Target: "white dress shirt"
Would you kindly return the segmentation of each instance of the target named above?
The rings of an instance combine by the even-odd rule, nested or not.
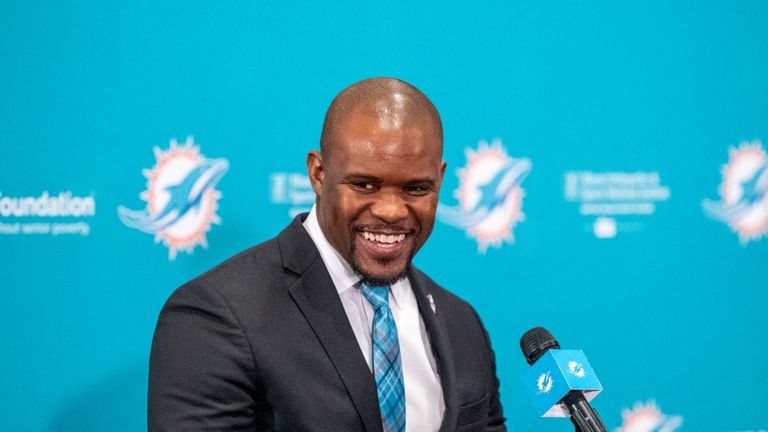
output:
[[[389,301],[398,332],[406,400],[406,432],[427,432],[438,431],[445,411],[443,393],[425,326],[418,309],[418,305],[409,280],[405,278],[391,285]],[[328,241],[319,225],[314,205],[303,224],[319,251],[322,259],[332,279],[361,350],[369,367],[372,368],[372,347],[371,334],[374,310],[356,286],[360,278],[346,261]]]

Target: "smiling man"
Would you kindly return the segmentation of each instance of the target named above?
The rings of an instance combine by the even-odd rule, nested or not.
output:
[[[327,239],[360,276],[375,284],[387,285],[405,277],[412,258],[430,235],[434,223],[439,191],[446,165],[442,160],[442,128],[440,119],[432,103],[416,89],[398,80],[372,79],[351,86],[336,97],[328,111],[321,138],[321,152],[310,151],[307,164],[311,182],[316,193],[318,220]]]
[[[437,110],[425,95],[405,82],[387,77],[360,81],[341,92],[331,103],[322,129],[320,151],[311,151],[307,158],[308,173],[317,198],[311,212],[300,216],[274,239],[244,252],[178,289],[165,304],[157,324],[150,360],[149,431],[241,430],[246,431],[365,431],[369,432],[506,431],[499,397],[494,355],[486,332],[472,307],[448,292],[411,265],[411,261],[433,229],[440,188],[446,164],[442,160],[442,126]]]

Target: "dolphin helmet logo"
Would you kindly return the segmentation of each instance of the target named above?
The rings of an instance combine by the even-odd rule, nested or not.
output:
[[[155,234],[156,242],[162,241],[169,249],[169,259],[174,260],[179,249],[191,253],[196,245],[207,246],[206,234],[212,224],[221,222],[216,212],[221,194],[215,188],[228,169],[229,165],[226,159],[208,159],[201,155],[191,136],[181,145],[174,139],[170,141],[170,148],[166,151],[154,148],[157,164],[151,169],[143,171],[147,181],[147,188],[140,196],[148,204],[145,210],[132,210],[122,206],[118,206],[118,216],[125,225],[143,232]]]
[[[467,234],[477,240],[480,253],[487,251],[489,244],[498,247],[504,242],[512,243],[514,239],[512,231],[517,222],[523,220],[522,203],[524,192],[521,185],[530,172],[532,167],[530,160],[525,158],[513,158],[508,155],[500,140],[496,139],[489,146],[484,140],[479,143],[477,150],[466,149],[467,165],[458,170],[459,185],[454,194],[458,201],[458,206],[448,206],[440,203],[437,210],[438,218],[445,223],[466,230]]]
[[[741,242],[745,244],[751,240],[758,239],[768,234],[768,157],[760,142],[756,140],[750,143],[742,142],[738,148],[730,148],[729,153],[729,162],[722,167],[722,181],[719,189],[720,201],[704,200],[702,204],[704,211],[709,217],[726,223],[732,230],[738,234]]]

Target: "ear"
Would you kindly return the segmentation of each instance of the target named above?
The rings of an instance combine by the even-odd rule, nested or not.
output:
[[[447,162],[446,161],[442,161],[441,163],[440,176],[440,183],[438,188],[438,192],[439,191],[442,184],[447,166]]]
[[[317,150],[311,150],[307,156],[307,170],[310,182],[314,191],[317,196],[321,195],[325,172],[322,155]]]

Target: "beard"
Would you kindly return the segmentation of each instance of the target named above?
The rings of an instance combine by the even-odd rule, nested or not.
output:
[[[369,286],[379,287],[384,286],[390,286],[399,281],[406,278],[411,267],[411,263],[416,251],[414,246],[408,253],[408,257],[405,265],[403,269],[397,273],[391,276],[374,275],[364,270],[356,258],[356,242],[352,241],[350,253],[348,261],[353,271],[361,278],[361,282]],[[391,259],[376,259],[377,263],[383,267],[389,267],[393,265],[395,260]]]

